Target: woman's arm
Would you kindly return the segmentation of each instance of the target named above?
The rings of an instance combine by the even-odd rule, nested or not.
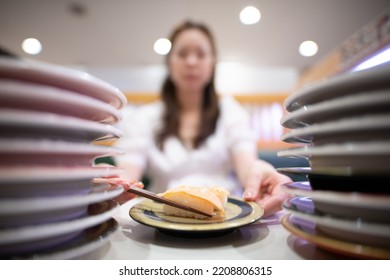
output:
[[[237,176],[242,186],[245,186],[248,175],[252,166],[257,159],[256,155],[253,153],[249,151],[240,151],[238,152],[233,152],[232,157],[233,166]]]
[[[142,178],[142,177],[144,170],[140,167],[136,165],[128,163],[122,163],[118,165],[118,167],[123,169],[124,173],[120,174],[119,178],[111,178],[111,182],[116,182],[126,188],[128,186],[132,184],[134,184],[141,188],[145,187],[144,186],[143,183],[138,181]],[[114,199],[117,203],[122,204],[134,198],[136,196],[133,194],[125,191],[119,196]],[[121,182],[125,180],[125,183]]]
[[[257,156],[250,152],[241,151],[233,154],[233,164],[238,177],[245,190],[243,195],[246,200],[256,202],[264,208],[264,215],[265,217],[270,215],[281,209],[282,202],[290,196],[281,189],[281,185],[292,180],[290,178],[277,172],[275,168],[270,164],[257,158]]]
[[[229,148],[231,152],[231,159],[236,173],[244,189],[244,198],[249,201],[255,201],[265,209],[264,216],[270,215],[281,209],[281,203],[289,196],[279,187],[284,183],[291,181],[290,178],[277,172],[275,168],[270,164],[258,158],[255,139],[251,128],[248,114],[244,110],[237,101],[230,99],[224,99],[222,104],[225,114],[222,115],[224,123],[226,126],[226,138],[229,142]]]

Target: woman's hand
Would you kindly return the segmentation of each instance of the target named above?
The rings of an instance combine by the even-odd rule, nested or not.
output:
[[[119,203],[119,204],[123,204],[128,201],[136,197],[136,195],[126,191],[131,187],[129,186],[134,186],[140,188],[144,188],[144,184],[135,180],[128,181],[121,178],[116,177],[112,177],[110,178],[101,179],[103,180],[107,183],[114,187],[122,186],[125,190],[122,194],[115,198],[113,200]]]
[[[248,201],[254,201],[264,208],[264,217],[269,216],[282,209],[282,204],[284,200],[290,197],[288,194],[281,189],[281,185],[288,182],[292,182],[290,178],[277,172],[275,168],[266,162],[257,159],[252,165],[247,174],[247,178],[245,184],[244,199]]]
[[[143,183],[136,180],[127,180],[118,176],[119,175],[113,175],[115,176],[100,178],[96,178],[92,181],[95,183],[103,183],[108,184],[111,186],[107,189],[113,188],[117,188],[118,186],[122,186],[125,190],[122,194],[115,198],[113,200],[120,204],[123,204],[128,201],[136,197],[136,195],[131,193],[127,191],[131,185],[141,188],[145,188]],[[115,166],[109,164],[103,163],[99,163],[101,164],[97,164],[94,166],[101,167],[105,167],[114,168]]]
[[[140,188],[144,188],[144,184],[135,180],[132,180],[128,181],[118,177],[107,177],[105,178],[95,178],[92,183],[99,184],[108,184],[109,186],[106,190],[114,189],[118,188],[120,186],[124,188],[124,192],[117,197],[116,196],[113,200],[120,204],[123,204],[128,201],[136,197],[136,195],[126,191],[131,187],[129,186],[134,186]]]

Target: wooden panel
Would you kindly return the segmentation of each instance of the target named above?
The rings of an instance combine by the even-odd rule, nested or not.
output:
[[[377,53],[385,48],[390,46],[390,8],[383,12],[383,13],[349,36],[342,44],[338,46],[322,60],[308,69],[301,73],[301,75],[296,87],[297,90],[310,83],[316,82],[341,73],[349,71],[363,61],[373,55]]]
[[[125,92],[125,95],[129,104],[141,104],[150,103],[155,101],[159,99],[159,95],[157,93],[151,92]]]
[[[286,149],[296,147],[300,145],[298,144],[287,143],[280,141],[257,141],[257,146],[258,150],[275,150]],[[108,146],[112,146],[116,144],[118,140],[106,140],[104,141],[97,141],[93,142],[93,144],[98,145]]]
[[[328,55],[328,56],[313,67],[305,71],[301,74],[298,82],[296,86],[296,90],[297,90],[311,83],[323,80],[331,76],[335,75],[340,72],[341,55],[339,51],[334,51]]]
[[[275,93],[264,93],[242,94],[237,94],[232,96],[241,103],[255,103],[253,104],[262,103],[271,103],[276,102],[283,103],[286,98],[289,94],[289,92],[279,92]],[[146,92],[125,92],[126,97],[129,104],[144,104],[156,101],[160,98],[158,93]]]
[[[277,102],[282,104],[289,94],[288,92],[283,92],[281,93],[262,93],[246,95],[242,94],[238,95],[234,95],[235,99],[241,103],[243,103],[264,104]]]

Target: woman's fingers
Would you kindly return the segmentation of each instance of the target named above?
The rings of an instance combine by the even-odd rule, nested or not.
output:
[[[275,171],[263,170],[258,166],[254,166],[250,171],[247,182],[244,194],[244,199],[248,201],[255,201],[264,208],[264,217],[269,216],[282,209],[282,202],[290,196],[281,189],[281,185],[292,180],[290,178]]]
[[[129,186],[134,186],[140,188],[144,188],[144,184],[142,182],[132,181],[127,182],[121,179],[117,179],[117,183],[122,186],[124,187],[125,191],[120,195],[113,200],[117,202],[120,204],[122,204],[136,197],[136,195],[126,191],[131,187]]]
[[[254,201],[258,198],[262,182],[263,176],[263,172],[256,163],[255,163],[249,171],[245,186],[245,190],[243,196],[245,200],[250,201]]]
[[[97,178],[93,180],[96,183],[106,183],[110,186],[106,189],[108,190],[118,188],[118,186],[120,186],[124,188],[124,192],[113,200],[117,202],[120,204],[122,204],[136,197],[137,196],[129,192],[126,191],[130,189],[130,186],[134,187],[143,188],[144,188],[144,184],[135,180],[127,181],[121,178]]]
[[[264,210],[264,212],[263,217],[267,217],[282,209],[282,204],[286,197],[284,195],[276,194],[274,195],[270,195],[263,198],[256,201]]]

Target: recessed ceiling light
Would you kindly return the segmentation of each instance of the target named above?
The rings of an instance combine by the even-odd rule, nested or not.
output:
[[[171,43],[168,39],[164,38],[159,38],[161,39],[156,40],[153,47],[154,50],[157,54],[164,55],[168,54],[171,48]]]
[[[240,20],[243,24],[248,25],[254,24],[260,21],[261,17],[261,14],[259,10],[255,7],[251,6],[248,6],[242,10],[239,15]]]
[[[72,15],[80,17],[85,16],[87,12],[87,9],[85,5],[79,2],[74,2],[69,4],[68,9]]]
[[[303,56],[308,57],[313,56],[317,53],[319,48],[317,43],[316,43],[313,41],[305,41],[301,43],[299,47],[299,53]]]
[[[22,47],[23,51],[29,54],[35,55],[40,53],[42,50],[42,45],[39,40],[38,40],[35,38],[26,38],[22,43]]]

